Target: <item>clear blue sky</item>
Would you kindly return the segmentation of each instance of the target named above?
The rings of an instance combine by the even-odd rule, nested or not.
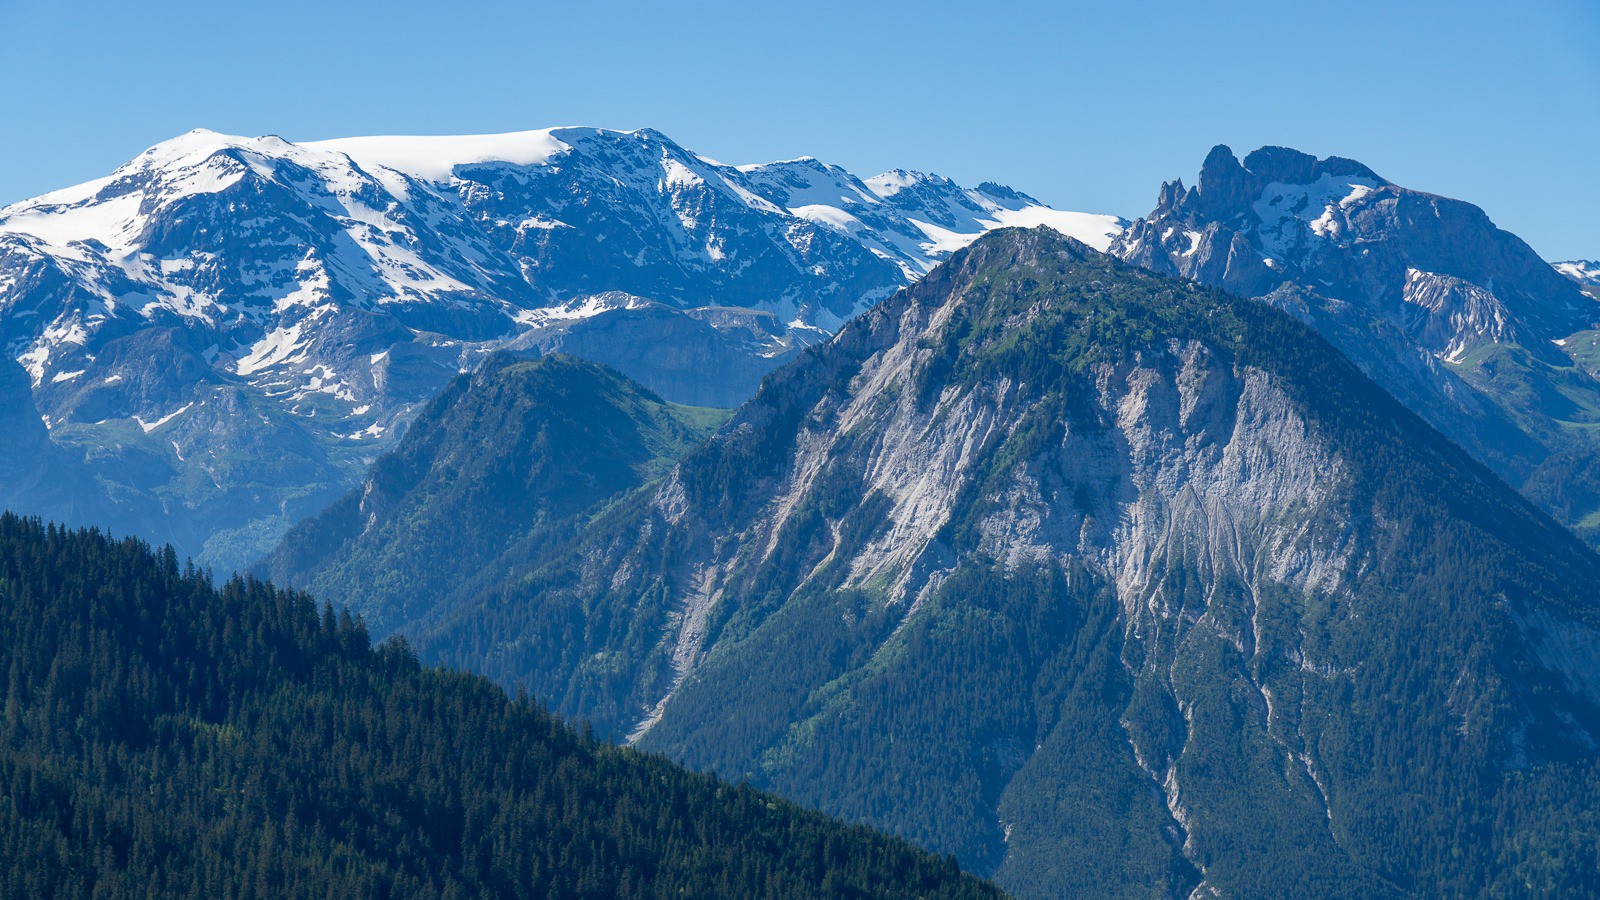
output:
[[[899,3],[769,2],[409,2],[0,0],[0,204],[101,175],[149,145],[193,127],[303,139],[374,133],[476,133],[570,124],[658,128],[697,152],[734,164],[811,154],[867,175],[895,165],[935,171],[965,182],[1000,180],[1064,208],[1137,216],[1150,210],[1161,179],[1192,179],[1208,147],[1225,142],[1241,153],[1267,142],[1360,159],[1393,181],[1475,202],[1549,258],[1600,257],[1600,4],[1590,0],[1510,2],[1075,2]]]

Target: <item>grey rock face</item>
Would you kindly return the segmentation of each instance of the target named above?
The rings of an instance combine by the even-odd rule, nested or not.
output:
[[[1567,522],[1599,539],[1586,477],[1565,488],[1554,473],[1600,452],[1593,425],[1600,424],[1600,383],[1593,378],[1592,331],[1600,318],[1600,305],[1584,294],[1581,262],[1552,267],[1516,236],[1499,230],[1477,206],[1391,184],[1360,163],[1335,157],[1320,159],[1286,148],[1264,147],[1239,160],[1221,145],[1206,157],[1197,188],[1164,183],[1154,212],[1127,228],[1110,252],[1149,270],[1182,276],[1276,304],[1315,327],[1395,396]]]
[[[94,480],[90,471],[52,443],[40,413],[34,404],[26,371],[12,359],[0,359],[0,507],[29,510],[32,514],[58,521],[82,521],[107,516],[111,510],[111,499]]]

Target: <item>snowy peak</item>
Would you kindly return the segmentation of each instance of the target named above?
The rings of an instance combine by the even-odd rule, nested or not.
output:
[[[1128,223],[1118,217],[1056,210],[1021,192],[993,182],[984,182],[976,189],[966,189],[947,178],[933,174],[897,169],[868,179],[866,184],[889,206],[900,212],[921,235],[923,251],[940,258],[971,243],[984,233],[995,228],[1046,226],[1104,252]]]
[[[868,179],[866,183],[879,197],[898,208],[919,210],[944,219],[965,214],[991,212],[1009,205],[1019,207],[1040,204],[1036,201],[1004,188],[1010,195],[1007,203],[976,190],[965,189],[952,180],[935,174],[896,169]]]
[[[984,232],[999,227],[1049,227],[1103,252],[1128,223],[1118,217],[1058,211],[1017,190],[992,182],[985,182],[975,189],[967,189],[940,175],[897,169],[866,180],[867,185],[890,206],[902,212],[928,239],[928,245],[944,254],[965,246]]]
[[[431,183],[448,183],[458,177],[458,168],[497,164],[518,167],[555,166],[576,149],[591,155],[605,155],[607,148],[627,154],[666,148],[665,155],[687,165],[692,158],[703,164],[715,165],[689,154],[660,132],[650,128],[628,131],[582,126],[494,134],[458,135],[367,136],[307,142],[302,146],[344,154],[365,168],[382,167]]]
[[[1212,148],[1201,167],[1196,188],[1185,192],[1180,181],[1163,185],[1157,210],[1188,209],[1208,220],[1244,227],[1258,224],[1273,236],[1268,240],[1279,251],[1296,240],[1304,229],[1293,222],[1315,223],[1333,210],[1346,207],[1388,182],[1360,163],[1337,157],[1322,159],[1290,148],[1265,146],[1247,155],[1242,163],[1225,144]],[[1323,226],[1336,227],[1326,220]]]
[[[250,344],[284,322],[336,307],[369,310],[388,304],[476,308],[469,316],[491,330],[504,326],[483,323],[484,315],[504,319],[503,302],[522,299],[529,287],[479,234],[453,225],[446,202],[421,190],[406,176],[385,170],[365,171],[343,153],[300,146],[274,136],[247,138],[197,130],[150,148],[106,178],[0,210],[0,238],[10,237],[18,253],[50,258],[79,290],[65,306],[41,311],[62,326],[93,332],[106,322],[164,322],[173,317],[227,333],[221,344]],[[51,356],[37,341],[26,352]],[[431,316],[411,324],[428,328]]]
[[[97,238],[93,228],[140,217],[148,218],[162,206],[187,196],[221,192],[249,176],[274,181],[284,163],[316,172],[331,184],[352,188],[364,175],[344,155],[295,144],[276,136],[242,137],[198,129],[148,148],[108,176],[11,205],[0,210],[0,230],[25,232],[48,237],[49,217],[63,217],[86,208],[102,209],[101,215],[62,219],[58,230],[65,236],[80,240]]]
[[[939,176],[897,168],[865,180],[872,191],[881,198],[888,199],[901,192],[915,188],[930,181],[954,186],[953,183]]]
[[[198,129],[151,147],[107,177],[0,209],[0,292],[57,298],[37,311],[46,327],[11,328],[3,338],[39,384],[85,368],[74,356],[95,355],[93,334],[110,322],[182,321],[223,332],[214,341],[242,376],[300,362],[300,320],[323,321],[335,310],[383,311],[406,328],[472,341],[505,335],[539,318],[535,313],[615,290],[684,309],[710,304],[770,310],[785,322],[831,330],[992,228],[1045,224],[1103,250],[1124,223],[1112,217],[1057,211],[1017,191],[989,182],[972,191],[938,176],[897,169],[869,182],[810,157],[756,166],[728,167],[688,151],[657,131],[569,127],[493,135],[361,137],[296,144],[277,136],[245,137]]]
[[[829,328],[922,273],[953,250],[996,226],[1049,224],[1102,249],[1123,224],[1114,218],[1056,211],[1021,193],[989,182],[972,191],[938,176],[898,170],[867,181],[813,158],[731,168],[690,152],[656,131],[569,127],[491,135],[358,137],[296,144],[275,136],[249,138],[198,129],[152,147],[107,177],[0,209],[0,240],[97,270],[89,279],[109,304],[131,291],[107,287],[127,280],[164,308],[185,316],[252,315],[290,296],[296,306],[336,301],[364,308],[390,301],[455,304],[465,297],[522,307],[618,289],[675,305],[753,305]],[[221,239],[267,246],[265,270],[249,273],[250,288],[179,275],[200,264],[190,256]],[[582,267],[557,260],[584,256]]]
[[[790,210],[812,206],[826,206],[845,210],[881,206],[883,201],[868,185],[841,167],[826,164],[812,157],[755,165],[739,166],[737,170],[757,192],[776,205]]]
[[[1056,210],[1015,189],[989,181],[972,190],[941,176],[898,168],[862,181],[844,169],[807,157],[738,169],[754,191],[792,215],[858,240],[879,257],[897,265],[909,280],[919,277],[939,261],[994,228],[1048,226],[1103,251],[1127,223],[1117,217]]]
[[[1594,300],[1600,300],[1600,262],[1592,260],[1572,260],[1554,263],[1553,268],[1562,275],[1577,283],[1582,291]]]
[[[1561,274],[1581,284],[1588,285],[1600,285],[1600,261],[1588,260],[1572,260],[1554,263],[1553,267]]]
[[[0,209],[0,232],[33,236],[52,248],[65,249],[76,243],[98,244],[109,250],[128,250],[136,243],[152,211],[189,195],[222,191],[246,175],[251,157],[236,152],[249,148],[252,140],[196,130],[148,149],[106,177],[53,192]]]

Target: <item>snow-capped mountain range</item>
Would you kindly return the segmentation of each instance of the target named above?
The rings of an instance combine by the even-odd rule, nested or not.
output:
[[[82,458],[101,486],[102,521],[168,541],[223,567],[246,562],[290,522],[318,508],[358,478],[365,464],[390,445],[416,405],[485,353],[504,346],[587,352],[677,401],[731,405],[749,394],[764,373],[993,227],[1046,224],[1104,250],[1125,224],[1114,217],[1058,211],[1008,187],[987,183],[971,190],[939,177],[900,169],[867,180],[810,158],[753,166],[727,166],[690,152],[654,130],[559,129],[463,137],[367,137],[296,144],[273,136],[245,138],[198,130],[156,145],[106,177],[0,209],[0,339],[32,385],[32,396],[4,398],[26,416],[35,405],[55,444]]]

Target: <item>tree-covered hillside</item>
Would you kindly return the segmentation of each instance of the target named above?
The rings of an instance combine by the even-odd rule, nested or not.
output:
[[[234,579],[218,590],[205,573],[181,566],[172,551],[5,515],[0,521],[0,890],[4,897],[680,897],[997,896],[997,890],[959,872],[953,863],[860,827],[846,826],[762,793],[685,772],[660,759],[596,742],[478,677],[423,668],[401,644],[371,648],[359,622],[259,581]]]

